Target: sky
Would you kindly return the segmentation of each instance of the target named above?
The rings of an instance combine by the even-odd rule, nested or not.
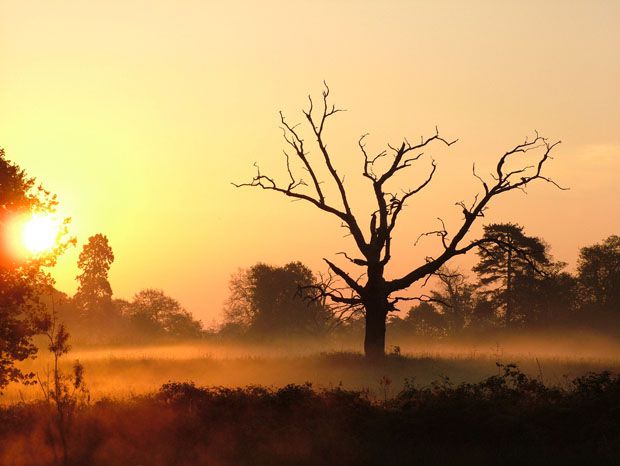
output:
[[[109,276],[116,297],[128,299],[144,287],[162,288],[207,324],[220,320],[230,275],[259,261],[280,265],[298,259],[318,272],[326,270],[322,258],[338,259],[337,252],[355,250],[336,219],[267,191],[234,188],[230,182],[250,181],[257,161],[263,171],[286,181],[278,110],[282,110],[291,123],[302,123],[308,93],[320,98],[323,79],[329,84],[334,103],[348,111],[336,115],[327,128],[325,137],[339,173],[345,174],[355,209],[363,217],[370,210],[369,186],[360,178],[362,162],[356,141],[366,132],[369,151],[380,152],[387,144],[434,134],[436,124],[444,137],[460,140],[448,149],[434,145],[408,175],[401,178],[398,187],[407,188],[426,174],[433,156],[439,169],[431,185],[410,203],[395,234],[394,255],[387,277],[399,276],[439,250],[437,240],[429,237],[413,246],[419,234],[436,228],[440,216],[453,231],[461,216],[454,202],[471,200],[480,187],[471,174],[472,163],[486,177],[501,154],[537,131],[552,141],[562,140],[545,171],[570,191],[560,191],[545,183],[496,199],[483,221],[489,222],[513,221],[525,226],[526,233],[546,239],[553,255],[574,270],[579,248],[620,232],[620,57],[620,1],[574,1],[247,1],[109,0],[105,2],[0,0],[0,145],[9,157],[58,196],[61,214],[72,218],[71,231],[79,244],[61,258],[53,273],[61,290],[74,293],[77,256],[90,235],[107,234],[116,257]],[[476,257],[468,257],[459,264],[466,273]]]

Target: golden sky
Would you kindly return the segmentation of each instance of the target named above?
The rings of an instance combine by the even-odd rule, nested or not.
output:
[[[368,147],[379,152],[386,143],[432,134],[436,124],[447,138],[460,138],[455,146],[430,150],[440,167],[430,188],[412,202],[396,233],[397,243],[390,275],[401,274],[438,248],[432,238],[412,247],[419,234],[435,227],[439,215],[453,228],[460,217],[455,201],[471,200],[479,186],[471,176],[472,161],[486,174],[500,153],[537,130],[549,138],[563,140],[546,172],[571,190],[564,193],[544,184],[531,187],[528,195],[512,193],[495,201],[486,221],[516,221],[551,244],[554,257],[574,266],[578,248],[620,231],[620,84],[620,1],[262,1],[56,1],[0,0],[0,143],[8,156],[60,197],[62,213],[72,217],[72,231],[80,245],[64,257],[55,271],[59,288],[73,293],[78,250],[91,234],[106,233],[116,255],[110,278],[116,296],[128,298],[143,287],[161,287],[207,323],[219,316],[231,272],[261,260],[277,264],[299,259],[318,271],[324,269],[321,258],[345,249],[349,243],[335,220],[272,193],[234,189],[229,182],[251,179],[253,161],[260,161],[264,171],[282,175],[282,143],[277,111],[283,109],[291,122],[301,122],[308,91],[318,96],[323,78],[329,82],[335,102],[349,111],[336,116],[325,134],[337,165],[346,176],[359,210],[367,206],[356,139],[369,131]],[[428,158],[411,173],[411,183],[425,174]]]

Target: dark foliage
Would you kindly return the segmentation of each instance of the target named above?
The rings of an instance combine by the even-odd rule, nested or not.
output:
[[[545,386],[541,381],[526,376],[514,365],[498,365],[498,374],[478,383],[451,384],[448,378],[422,388],[409,381],[394,398],[374,399],[365,391],[348,391],[340,387],[316,391],[309,385],[290,385],[277,389],[253,386],[244,388],[198,387],[191,383],[168,383],[155,395],[124,401],[105,400],[78,410],[68,440],[73,464],[104,465],[357,465],[522,465],[526,464],[611,465],[620,461],[620,377],[607,372],[589,374],[571,381],[563,388]],[[0,412],[0,451],[10,452],[14,465],[52,465],[40,420],[42,404],[28,404],[3,408]]]
[[[129,319],[131,334],[155,341],[162,338],[190,338],[199,337],[202,332],[202,325],[200,321],[195,320],[189,312],[183,308],[179,302],[165,294],[162,290],[154,289],[145,289],[136,294],[132,302],[127,304],[124,310],[124,315]]]
[[[438,271],[437,276],[439,280],[439,289],[432,292],[432,298],[438,305],[442,314],[445,318],[446,325],[446,330],[452,334],[457,334],[463,331],[467,326],[478,325],[474,316],[476,287],[472,284],[468,283],[465,276],[456,270],[452,270],[445,266]]]
[[[22,361],[36,354],[37,349],[32,342],[32,337],[41,330],[42,314],[45,309],[39,297],[48,293],[53,282],[43,267],[54,265],[57,256],[71,243],[65,239],[66,228],[61,229],[58,234],[58,246],[46,254],[24,258],[16,255],[10,246],[11,224],[22,216],[43,212],[53,212],[57,204],[56,198],[40,186],[36,185],[35,179],[28,177],[24,170],[6,159],[4,151],[0,148],[0,392],[11,381],[30,381],[33,374],[25,374],[15,366],[15,361]]]
[[[108,274],[115,257],[106,236],[100,233],[90,237],[80,253],[77,266],[82,271],[76,278],[78,282],[78,288],[74,298],[76,304],[83,315],[93,320],[99,320],[106,319],[112,305],[112,289],[108,279]]]
[[[616,324],[620,323],[620,236],[612,235],[600,243],[585,247],[581,249],[578,264],[578,277],[583,305],[582,308],[588,320],[593,321],[599,326],[604,326],[611,320]]]
[[[600,243],[581,248],[576,275],[563,271],[566,264],[553,261],[549,253],[549,248],[543,240],[525,235],[523,227],[513,224],[493,224],[485,226],[485,237],[496,237],[500,242],[483,248],[479,254],[480,260],[473,268],[479,278],[477,286],[469,282],[460,272],[444,267],[436,272],[437,285],[426,301],[412,307],[404,318],[393,316],[388,324],[398,337],[408,334],[429,337],[445,337],[509,331],[536,330],[591,330],[614,337],[618,337],[620,324],[620,238],[614,234]]]
[[[497,239],[498,243],[482,247],[477,251],[480,259],[477,265],[472,269],[479,275],[481,287],[489,287],[484,292],[496,308],[502,313],[505,326],[510,327],[517,321],[522,321],[525,317],[521,298],[528,295],[528,289],[551,265],[546,244],[538,238],[525,235],[523,227],[510,223],[484,225],[484,238]]]
[[[422,302],[417,305],[412,307],[404,318],[393,317],[388,323],[390,328],[394,330],[398,334],[410,334],[434,337],[441,337],[446,335],[449,330],[449,324],[448,317],[434,306],[427,302]]]
[[[245,270],[241,270],[230,279],[230,295],[225,309],[227,326],[226,331],[244,333],[254,336],[298,336],[319,335],[329,329],[331,314],[321,301],[308,299],[306,288],[316,283],[316,279],[310,269],[300,262],[290,262],[282,267],[259,263]]]

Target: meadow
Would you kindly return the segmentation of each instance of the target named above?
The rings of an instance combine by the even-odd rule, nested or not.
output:
[[[371,388],[349,389],[342,384],[319,387],[309,383],[278,386],[208,387],[186,382],[170,382],[153,391],[129,395],[119,387],[95,400],[72,396],[61,407],[42,400],[14,403],[0,408],[0,464],[16,466],[67,465],[266,465],[363,465],[367,464],[484,465],[556,464],[571,465],[614,465],[620,458],[620,378],[606,371],[563,378],[561,385],[543,384],[541,373],[530,377],[514,364],[493,363],[483,358],[431,358],[391,356],[379,368],[370,366],[356,353],[332,353],[313,356],[221,360],[219,365],[212,359],[199,363],[192,358],[178,363],[188,370],[200,367],[206,372],[250,370],[249,379],[287,377],[286,372],[305,364],[307,377],[315,370],[328,372],[321,376],[326,380],[333,376],[350,377],[353,370],[364,372],[365,380],[348,379],[350,384],[369,384],[379,373],[391,373],[375,380],[376,391]],[[415,376],[393,385],[390,378],[414,371],[422,377],[430,377],[437,370],[448,370],[472,377],[475,372],[496,371],[475,383],[454,383],[444,376],[426,385]],[[170,364],[125,359],[120,373],[137,369],[136,378],[162,371],[160,378],[170,374]],[[545,360],[554,371],[569,368],[574,371],[596,369],[598,362]],[[114,368],[119,359],[90,367],[103,372]]]
[[[570,334],[530,334],[526,337],[513,334],[484,339],[455,339],[442,341],[418,338],[398,341],[400,354],[394,354],[394,344],[388,345],[393,354],[379,363],[368,362],[358,350],[358,341],[342,339],[243,343],[211,341],[142,346],[102,347],[98,346],[75,347],[61,359],[61,370],[68,372],[76,359],[84,365],[85,380],[93,400],[149,394],[155,392],[166,382],[192,382],[204,386],[240,387],[250,385],[277,387],[308,382],[319,388],[341,387],[353,390],[365,390],[374,395],[385,392],[381,380],[390,380],[390,392],[394,393],[401,389],[406,379],[413,380],[422,387],[447,377],[454,383],[477,382],[498,372],[496,363],[515,363],[528,375],[539,379],[548,385],[561,386],[567,379],[602,370],[620,371],[620,344],[617,340],[585,332]],[[42,396],[38,385],[27,386],[12,384],[0,398],[3,404],[35,400]],[[25,370],[36,372],[41,379],[46,377],[52,365],[51,355],[41,350],[38,357],[22,365]]]
[[[354,341],[296,341],[246,344],[206,341],[164,345],[112,347],[76,347],[61,359],[60,370],[67,375],[68,395],[60,405],[45,399],[40,385],[10,385],[0,399],[0,464],[13,466],[106,465],[308,465],[420,464],[425,465],[518,465],[522,464],[613,465],[620,461],[620,377],[619,343],[615,340],[582,333],[551,336],[505,336],[494,339],[438,341],[418,339],[403,342],[383,360],[372,362],[356,351]],[[46,382],[53,361],[42,351],[37,359],[29,361],[24,368],[36,372],[39,380]],[[76,359],[84,366],[85,391],[74,391],[68,376]]]

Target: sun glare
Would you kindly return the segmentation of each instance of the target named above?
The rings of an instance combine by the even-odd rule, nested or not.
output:
[[[31,254],[39,254],[51,250],[55,246],[58,233],[58,224],[50,216],[35,214],[24,224],[22,232],[22,240],[25,247]]]

